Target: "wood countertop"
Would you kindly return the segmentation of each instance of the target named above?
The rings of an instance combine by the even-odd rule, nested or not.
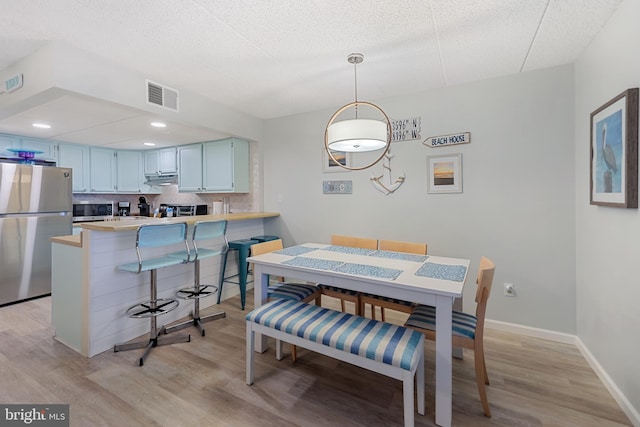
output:
[[[61,236],[55,237],[51,237],[50,240],[53,243],[57,243],[78,247],[82,247],[82,237],[81,233],[76,235]]]
[[[133,219],[120,219],[109,221],[100,221],[75,224],[80,226],[84,229],[108,232],[128,231],[135,230],[141,225],[185,222],[190,225],[200,221],[213,221],[218,220],[237,221],[277,217],[281,214],[274,212],[242,212],[237,213],[214,215],[182,216],[182,217],[163,218],[129,217]],[[74,237],[72,236],[63,236],[66,237]]]

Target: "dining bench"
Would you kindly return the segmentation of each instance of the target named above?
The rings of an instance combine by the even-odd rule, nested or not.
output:
[[[424,415],[425,406],[424,383],[424,336],[420,333],[404,327],[347,313],[340,312],[327,308],[291,300],[277,299],[258,307],[246,315],[246,381],[249,386],[254,383],[254,337],[256,332],[277,339],[277,358],[282,359],[281,340],[342,361],[403,381],[404,426],[414,426],[414,383],[417,393],[417,406],[419,414]]]

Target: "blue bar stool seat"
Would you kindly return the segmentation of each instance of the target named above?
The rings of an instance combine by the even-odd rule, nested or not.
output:
[[[254,240],[256,240],[261,243],[280,239],[280,237],[273,235],[261,235],[259,236],[254,236],[249,239]]]
[[[143,259],[142,250],[148,248],[167,246],[180,243],[184,244],[187,253],[189,253],[187,242],[187,228],[186,223],[174,223],[176,224],[143,225],[138,228],[136,238],[136,250],[138,261],[117,266],[120,270],[138,274],[146,271],[150,271],[150,299],[130,307],[126,312],[130,318],[150,318],[150,330],[149,339],[137,342],[118,344],[114,346],[114,352],[124,351],[142,348],[146,349],[139,358],[139,365],[143,366],[145,360],[152,348],[163,345],[190,341],[190,335],[158,336],[157,317],[167,313],[178,307],[179,303],[176,298],[157,298],[157,269],[184,263],[182,259],[170,256],[163,256]]]
[[[218,297],[218,304],[220,301],[224,282],[226,282],[238,284],[240,288],[241,306],[243,311],[245,307],[246,297],[246,288],[248,271],[247,260],[250,254],[250,250],[251,246],[260,242],[256,240],[248,239],[242,239],[238,240],[228,242],[229,249],[223,256],[222,267],[220,277],[220,281]],[[238,257],[238,274],[230,276],[225,276],[226,266],[229,252],[233,250],[237,251]],[[239,277],[237,282],[228,280],[235,277]]]
[[[183,251],[171,254],[170,256],[179,258],[185,262],[190,262],[194,263],[194,282],[193,286],[182,288],[176,294],[177,298],[194,301],[194,308],[190,315],[191,319],[180,323],[165,327],[163,332],[168,333],[191,326],[197,326],[201,333],[201,336],[205,336],[205,331],[202,324],[211,321],[226,317],[226,312],[220,312],[201,317],[199,303],[200,299],[210,296],[218,291],[218,287],[214,285],[200,285],[200,260],[220,255],[225,255],[228,250],[228,243],[226,237],[227,220],[219,221],[199,221],[194,224],[191,242],[193,249],[191,252],[187,251]],[[197,241],[210,241],[212,246],[219,246],[213,249],[198,247]]]

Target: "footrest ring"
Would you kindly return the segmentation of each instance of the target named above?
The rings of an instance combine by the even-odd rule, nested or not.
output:
[[[145,301],[128,308],[126,312],[127,316],[134,318],[146,318],[158,316],[169,312],[178,307],[179,301],[174,298],[169,299],[159,299],[152,301]]]
[[[214,285],[202,285],[197,288],[195,287],[188,287],[181,289],[176,292],[176,297],[187,300],[192,299],[197,299],[204,298],[210,296],[214,294],[218,291],[218,287]]]

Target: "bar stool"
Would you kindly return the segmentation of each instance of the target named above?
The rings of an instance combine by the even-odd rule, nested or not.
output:
[[[150,271],[150,300],[134,305],[127,309],[126,314],[132,318],[150,318],[150,330],[149,339],[137,342],[118,344],[114,346],[114,352],[145,348],[139,359],[139,365],[142,366],[151,349],[157,346],[190,341],[190,335],[158,336],[157,316],[167,313],[178,307],[179,303],[177,299],[173,298],[167,299],[157,298],[157,269],[184,263],[182,259],[169,255],[145,259],[141,256],[141,249],[173,245],[183,243],[188,254],[189,250],[187,243],[187,228],[186,223],[174,223],[176,224],[143,225],[138,228],[136,238],[136,250],[138,261],[117,266],[121,270],[138,274],[144,271]]]
[[[170,333],[191,326],[196,326],[200,330],[201,336],[205,336],[205,331],[202,324],[211,321],[226,317],[226,312],[220,312],[201,317],[199,303],[200,299],[213,295],[219,288],[214,285],[200,285],[200,260],[224,254],[228,251],[228,243],[226,237],[227,220],[219,221],[199,221],[194,224],[192,238],[193,251],[189,252],[185,251],[175,253],[168,255],[179,258],[185,262],[194,262],[194,285],[181,289],[176,293],[176,297],[181,299],[194,301],[194,308],[190,315],[191,319],[180,323],[164,327],[163,333]],[[202,248],[198,248],[197,242],[205,240],[215,240],[220,245],[217,249]]]
[[[256,240],[248,239],[240,239],[228,243],[230,249],[223,255],[222,267],[221,271],[218,298],[218,304],[220,301],[224,282],[238,284],[240,288],[241,304],[242,311],[245,307],[246,297],[246,288],[248,271],[247,260],[249,256],[251,246],[260,242]],[[238,274],[226,277],[225,274],[228,256],[229,252],[233,250],[237,251],[238,257]],[[237,282],[228,280],[235,277],[239,277]]]
[[[261,243],[280,239],[280,237],[272,235],[260,235],[258,236],[254,236],[249,239],[254,240],[256,240]]]

